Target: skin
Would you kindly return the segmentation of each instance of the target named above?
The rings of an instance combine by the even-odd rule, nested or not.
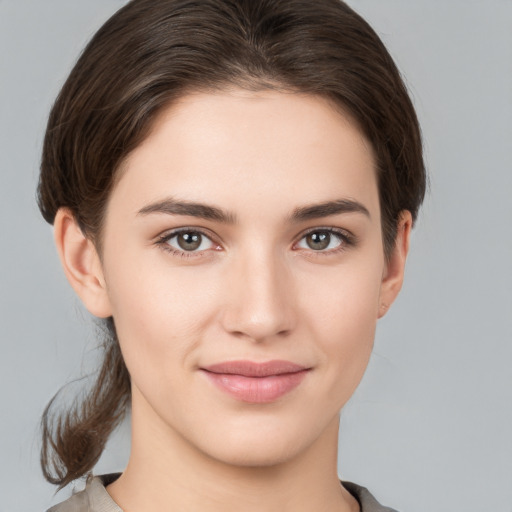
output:
[[[376,324],[398,294],[402,283],[411,226],[410,212],[402,212],[395,247],[387,260],[384,255],[376,174],[372,148],[354,123],[322,98],[292,93],[231,90],[213,94],[199,93],[186,96],[162,113],[149,136],[125,161],[107,207],[101,256],[77,227],[69,210],[59,209],[55,224],[55,239],[67,277],[92,315],[114,318],[123,354],[132,379],[132,451],[127,469],[107,490],[123,510],[257,511],[358,511],[356,500],[340,485],[337,474],[338,414],[361,380],[372,350]],[[242,402],[214,387],[199,369],[205,365],[241,359],[262,362],[281,358],[311,368],[299,386],[274,402],[262,404]],[[231,213],[231,222],[161,212],[139,213],[169,198],[210,205]],[[312,218],[289,220],[298,208],[338,200],[354,201],[368,211],[349,211]],[[179,227],[207,233],[196,252],[180,249],[179,238],[161,238]],[[317,248],[305,234],[337,229],[326,248]]]

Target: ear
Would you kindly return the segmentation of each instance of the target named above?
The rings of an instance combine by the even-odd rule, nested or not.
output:
[[[378,318],[382,318],[398,295],[403,283],[406,259],[408,254],[409,249],[410,235],[412,227],[412,216],[409,211],[405,210],[400,213],[395,243],[388,260],[385,265],[384,270],[380,293],[380,304]]]
[[[56,215],[54,223],[54,238],[62,265],[66,276],[71,285],[89,312],[95,316],[103,318],[110,317],[112,313],[100,259],[93,242],[84,235],[77,224],[71,211],[65,208],[60,208]]]

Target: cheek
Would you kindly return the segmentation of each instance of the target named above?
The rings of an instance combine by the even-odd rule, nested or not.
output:
[[[342,269],[323,282],[324,286],[309,286],[309,292],[301,295],[307,297],[307,304],[302,307],[307,315],[311,338],[315,339],[321,355],[321,363],[326,370],[324,374],[328,391],[326,398],[341,408],[350,397],[362,378],[372,351],[378,313],[380,285],[380,267],[377,262],[372,265],[364,265],[359,268],[351,267],[345,271]]]
[[[301,289],[298,294],[303,300],[301,307],[302,311],[309,315],[311,324],[322,330],[334,344],[336,339],[349,341],[357,337],[357,333],[372,332],[377,321],[382,271],[382,266],[379,261],[367,260],[350,265],[340,265],[337,269],[329,268],[322,273],[318,272],[314,275],[309,275],[301,282]]]
[[[172,369],[187,363],[187,359],[196,347],[202,331],[214,313],[211,289],[205,286],[205,281],[196,273],[173,269],[164,264],[150,264],[119,258],[109,274],[108,286],[113,315],[119,340],[127,366],[134,378],[139,375],[153,379],[159,374],[172,373]]]

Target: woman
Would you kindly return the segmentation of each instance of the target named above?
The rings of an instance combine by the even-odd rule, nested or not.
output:
[[[339,412],[359,383],[370,357],[377,320],[386,313],[401,287],[411,228],[424,195],[425,179],[420,134],[415,112],[393,61],[372,29],[343,2],[294,0],[134,0],[121,9],[98,31],[76,64],[51,111],[45,139],[39,189],[39,205],[45,220],[54,224],[56,244],[66,276],[88,310],[105,321],[110,333],[96,384],[82,404],[56,418],[49,403],[43,418],[42,466],[46,479],[60,486],[88,474],[87,488],[51,511],[210,510],[385,511],[365,488],[338,480],[336,467]],[[131,408],[132,447],[128,466],[122,475],[90,476],[109,435]]]

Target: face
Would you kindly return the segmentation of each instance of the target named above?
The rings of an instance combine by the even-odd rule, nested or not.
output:
[[[334,430],[340,410],[353,393],[367,365],[383,300],[389,306],[388,270],[383,251],[377,183],[372,149],[353,122],[323,99],[299,94],[233,90],[222,93],[188,95],[162,113],[148,138],[127,159],[110,199],[106,214],[101,268],[109,311],[114,318],[122,350],[132,380],[135,435],[174,436],[211,458],[237,465],[266,465],[291,459]]]

